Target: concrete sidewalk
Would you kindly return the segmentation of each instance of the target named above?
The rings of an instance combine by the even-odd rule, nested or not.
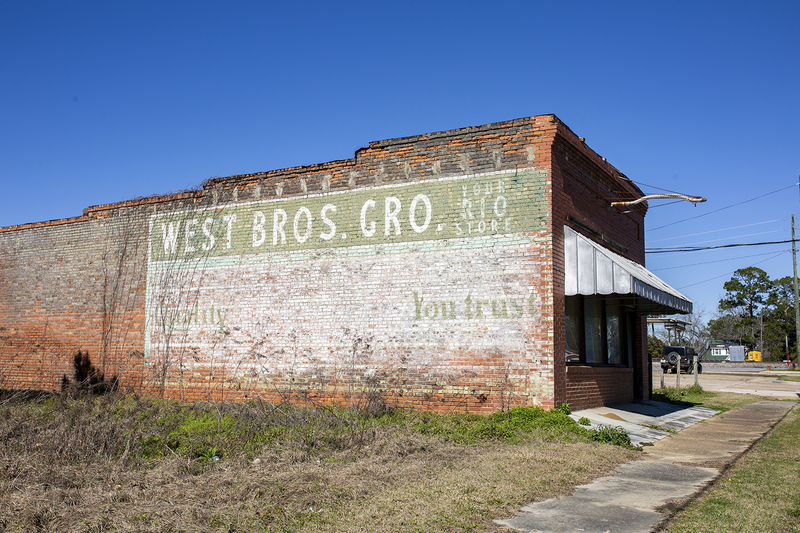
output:
[[[636,430],[645,445],[642,459],[621,465],[613,475],[597,479],[587,485],[579,486],[572,495],[527,505],[517,517],[496,522],[513,530],[546,533],[630,533],[649,532],[667,517],[662,513],[681,506],[716,479],[727,465],[732,463],[779,422],[798,403],[768,400],[756,402],[712,417],[710,410],[684,409],[656,402],[587,410],[574,413],[575,417],[585,416],[596,422],[604,418],[609,426],[636,425],[644,429]],[[649,426],[668,427],[676,433],[661,431],[656,435]]]

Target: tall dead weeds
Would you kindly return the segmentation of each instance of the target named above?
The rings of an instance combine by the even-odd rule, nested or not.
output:
[[[244,403],[185,403],[118,393],[67,395],[0,391],[0,523],[4,528],[37,531],[162,531],[177,530],[206,531],[251,530],[272,531],[349,530],[367,514],[386,521],[386,531],[414,530],[403,525],[417,509],[391,510],[392,501],[414,502],[436,488],[436,512],[416,519],[418,528],[460,532],[464,527],[441,527],[441,513],[465,513],[458,506],[468,497],[478,512],[453,524],[479,523],[490,529],[491,515],[535,493],[549,497],[590,476],[603,473],[634,452],[607,446],[600,461],[597,446],[577,436],[539,432],[520,445],[506,445],[504,439],[492,437],[474,445],[445,438],[441,433],[470,423],[428,413],[357,409],[324,406],[306,407],[255,400]],[[519,450],[533,449],[541,464],[517,468]],[[457,471],[469,482],[468,494],[454,487]],[[500,478],[514,479],[499,489]],[[492,424],[508,424],[505,415]],[[491,480],[491,485],[481,486],[481,479]],[[502,477],[491,473],[501,466]]]

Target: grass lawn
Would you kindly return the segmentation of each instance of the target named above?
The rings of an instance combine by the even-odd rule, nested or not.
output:
[[[577,425],[561,409],[548,413],[536,408],[519,408],[489,416],[384,410],[379,412],[323,406],[304,407],[255,401],[235,404],[186,403],[114,394],[76,397],[0,391],[0,531],[74,532],[125,531],[427,532],[502,531],[492,520],[511,516],[525,504],[571,493],[574,487],[610,473],[620,464],[637,458],[640,452],[606,442],[624,442],[624,435],[599,435]],[[673,531],[799,531],[800,503],[796,495],[800,422],[796,409],[775,432],[735,465],[730,474],[697,503],[682,511]],[[739,394],[706,392],[695,388],[663,391],[653,399],[700,405],[726,410],[763,398]]]
[[[654,389],[651,400],[690,406],[699,406],[711,408],[722,412],[730,410],[756,401],[765,399],[764,397],[748,394],[725,392],[715,392],[703,390],[701,386],[693,386],[695,385],[679,389],[674,388]]]

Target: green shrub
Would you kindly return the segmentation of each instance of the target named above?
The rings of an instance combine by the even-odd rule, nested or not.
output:
[[[628,432],[619,427],[600,426],[600,427],[591,431],[590,439],[594,441],[629,448],[633,448]]]
[[[704,389],[699,384],[697,385],[693,385],[685,389],[685,393],[694,395],[696,394],[700,394],[704,393]]]
[[[654,394],[664,396],[661,399],[672,403],[683,404],[693,403],[693,401],[699,401],[699,398],[706,394],[701,385],[694,385],[684,388],[668,387],[664,389],[658,389],[654,390]]]
[[[567,415],[571,414],[571,409],[568,403],[564,403],[555,409]]]

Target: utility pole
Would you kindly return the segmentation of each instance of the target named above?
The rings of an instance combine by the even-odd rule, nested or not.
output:
[[[795,230],[795,218],[792,214],[792,246],[793,268],[793,279],[794,299],[795,309],[796,331],[796,350],[799,357],[800,355],[800,348],[797,343],[800,343],[800,302],[798,299],[798,288],[797,265],[796,253]],[[800,363],[800,357],[795,361]]]

